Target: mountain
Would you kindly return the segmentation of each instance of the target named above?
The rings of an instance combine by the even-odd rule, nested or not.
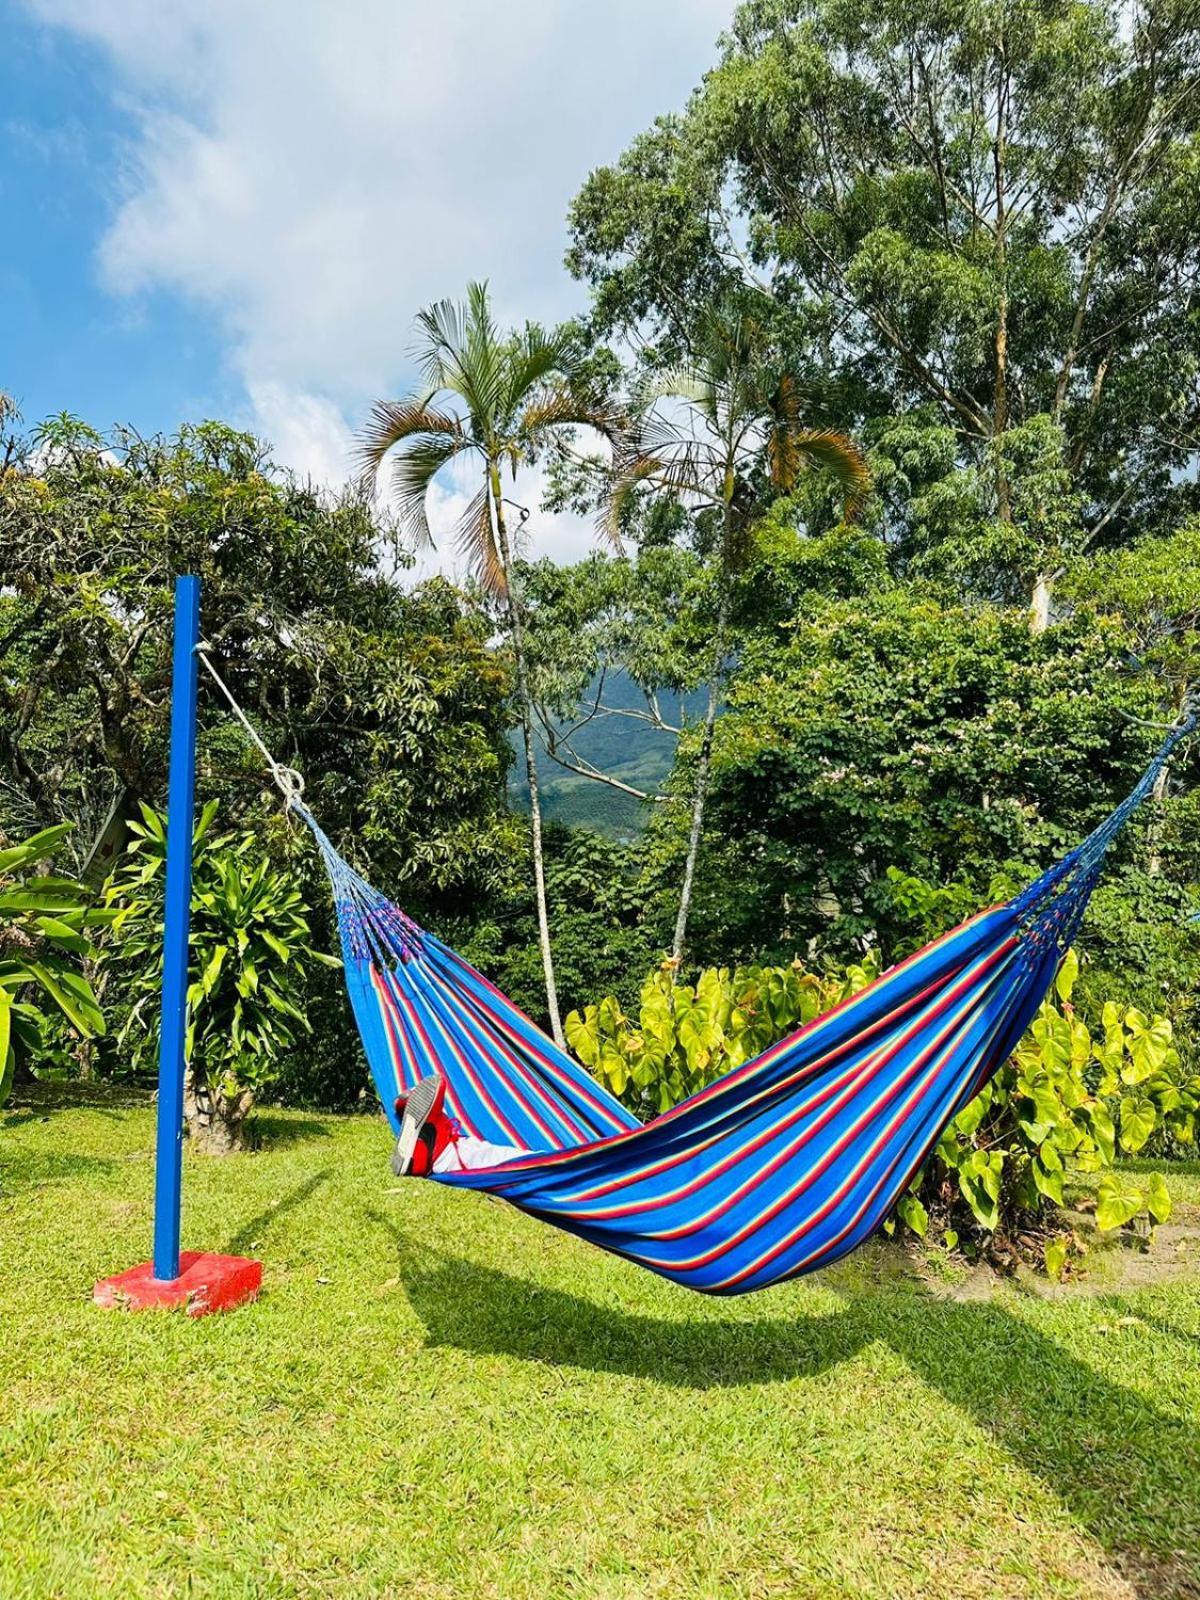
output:
[[[596,715],[576,734],[572,742],[577,754],[600,770],[649,793],[657,789],[670,773],[677,737],[636,716]],[[544,819],[578,827],[588,827],[615,839],[634,838],[645,825],[648,805],[607,785],[566,770],[539,748],[537,767]],[[645,699],[627,674],[609,674],[604,683],[603,704],[617,711],[645,711]],[[660,694],[659,707],[665,721],[676,726],[694,722],[704,715],[705,690],[681,696]],[[519,759],[510,774],[510,795],[517,808],[528,810],[528,785],[525,778],[520,729],[514,729],[509,736]]]

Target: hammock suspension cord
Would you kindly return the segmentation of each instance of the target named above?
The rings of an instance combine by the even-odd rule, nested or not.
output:
[[[197,657],[227,701],[235,717],[263,758],[272,778],[284,799],[285,812],[295,808],[304,791],[304,778],[295,769],[277,761],[249,719],[228,685],[213,665],[210,655],[211,646],[202,639],[196,646]]]

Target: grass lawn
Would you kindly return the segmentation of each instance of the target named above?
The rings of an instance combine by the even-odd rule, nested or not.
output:
[[[185,1245],[260,1254],[267,1266],[261,1301],[225,1317],[103,1313],[89,1304],[92,1280],[148,1255],[154,1120],[146,1104],[20,1106],[0,1115],[0,1594],[7,1600],[118,1595],[520,1597],[785,1596],[1200,1596],[1200,1248],[1160,1241],[1176,1270],[1160,1283],[1058,1295],[922,1281],[900,1249],[881,1246],[810,1280],[732,1302],[699,1298],[475,1196],[390,1179],[386,1128],[377,1120],[274,1114],[260,1118],[261,1150],[223,1162],[186,1162]],[[1193,1224],[1200,1218],[1200,1167],[1172,1180]]]

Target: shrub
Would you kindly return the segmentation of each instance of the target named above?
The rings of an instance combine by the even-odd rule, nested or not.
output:
[[[1136,1156],[1155,1138],[1194,1143],[1200,1079],[1183,1064],[1167,1018],[1106,1003],[1102,1031],[1095,1036],[1070,1004],[1079,969],[1075,953],[1069,951],[1051,993],[1010,1060],[950,1125],[896,1211],[903,1224],[924,1238],[934,1213],[953,1245],[964,1231],[974,1231],[992,1251],[1022,1233],[1042,1240],[1048,1269],[1061,1272],[1072,1242],[1056,1213],[1066,1204],[1065,1185],[1073,1175],[1103,1174],[1094,1200],[1097,1225],[1103,1230],[1132,1225],[1143,1231],[1169,1216],[1171,1201],[1161,1174],[1134,1177],[1113,1169],[1118,1152]],[[796,961],[785,967],[708,968],[693,985],[673,983],[669,963],[646,978],[636,1019],[627,1016],[612,995],[567,1016],[566,1037],[581,1061],[634,1111],[645,1117],[661,1113],[865,986],[878,970],[871,961],[820,973]]]
[[[643,983],[637,1022],[626,1016],[613,995],[570,1014],[565,1025],[568,1042],[584,1064],[636,1113],[644,1117],[660,1114],[766,1048],[792,1030],[868,984],[878,971],[871,961],[822,975],[795,961],[788,966],[707,969],[694,984],[673,983],[672,965],[667,961]]]
[[[1102,1231],[1133,1224],[1143,1229],[1168,1219],[1172,1202],[1161,1174],[1131,1176],[1111,1169],[1118,1153],[1139,1155],[1156,1134],[1189,1145],[1194,1142],[1200,1079],[1183,1064],[1167,1018],[1106,1002],[1102,1009],[1102,1031],[1096,1034],[1073,1008],[1070,998],[1080,969],[1074,952],[1067,952],[1053,990],[1009,1061],[945,1132],[913,1191],[899,1207],[903,1219],[923,1234],[927,1224],[926,1201],[952,1221],[954,1211],[964,1205],[972,1221],[988,1233],[1012,1235],[1019,1228],[1053,1223],[1051,1208],[1062,1208],[1070,1176],[1103,1172],[1095,1199],[1096,1223]],[[1065,1263],[1067,1238],[1061,1235],[1045,1244],[1048,1269],[1057,1274]]]
[[[202,1148],[220,1154],[241,1146],[245,1118],[257,1098],[278,1080],[286,1053],[310,1028],[304,1007],[307,983],[314,963],[339,964],[310,948],[307,909],[290,872],[271,863],[253,833],[212,835],[215,801],[204,808],[194,834],[191,940],[186,1043],[187,1065],[185,1104],[189,1133]],[[150,1066],[157,1052],[161,984],[165,821],[159,813],[143,805],[141,824],[130,825],[134,838],[105,895],[117,913],[104,961],[126,973],[131,1005],[119,1041],[130,1045],[134,1065]]]
[[[48,861],[73,829],[66,823],[37,832],[22,843],[0,849],[0,1105],[8,1098],[17,1063],[32,1064],[46,1047],[47,1015],[42,1006],[48,999],[76,1038],[89,1038],[104,1032],[104,1017],[91,986],[79,968],[94,953],[86,931],[111,919],[105,912],[90,905],[85,887],[72,879],[50,874]]]

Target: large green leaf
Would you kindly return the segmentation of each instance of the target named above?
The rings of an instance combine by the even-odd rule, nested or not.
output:
[[[51,856],[62,842],[74,831],[74,824],[66,823],[53,826],[38,832],[16,845],[0,850],[0,875],[7,875]]]
[[[27,912],[53,914],[79,907],[81,896],[79,885],[71,880],[47,876],[34,879],[27,885],[10,888],[0,893],[0,916],[12,916]]]
[[[1156,1109],[1152,1101],[1145,1096],[1131,1096],[1122,1096],[1120,1103],[1120,1142],[1123,1149],[1132,1154],[1140,1150],[1154,1131],[1157,1119]]]
[[[29,970],[31,975],[75,1027],[87,1038],[105,1032],[104,1016],[89,985],[75,973],[63,970],[55,971],[42,962],[29,962]]]
[[[1107,1172],[1100,1182],[1097,1199],[1096,1220],[1100,1230],[1108,1231],[1125,1225],[1143,1210],[1145,1200],[1141,1191],[1125,1184],[1119,1175]]]

